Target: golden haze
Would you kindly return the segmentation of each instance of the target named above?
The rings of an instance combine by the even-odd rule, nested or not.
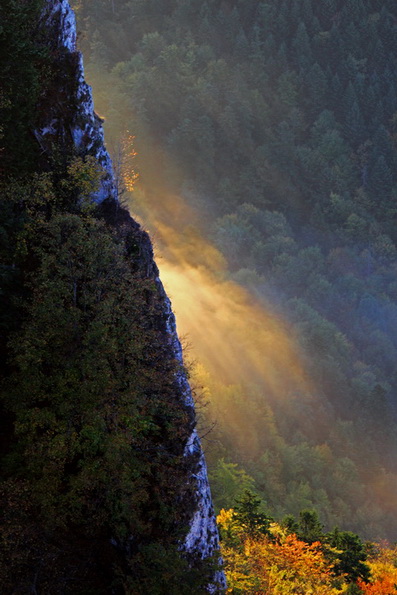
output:
[[[286,325],[271,312],[266,311],[265,307],[254,300],[247,290],[227,278],[225,258],[200,232],[197,214],[181,198],[171,194],[162,193],[159,207],[151,203],[150,194],[140,190],[140,203],[146,203],[144,221],[153,233],[156,241],[156,255],[161,273],[161,278],[173,305],[180,334],[186,337],[190,345],[193,359],[199,361],[209,373],[225,384],[242,384],[246,383],[259,385],[269,399],[282,399],[295,392],[311,392],[311,387],[303,368],[302,362],[292,338],[288,334]],[[194,222],[181,227],[180,222]]]

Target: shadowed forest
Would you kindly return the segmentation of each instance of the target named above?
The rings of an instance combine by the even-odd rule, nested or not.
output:
[[[74,21],[68,2],[1,0],[0,7],[0,588],[1,594],[80,595],[167,595],[202,594],[214,576],[209,522],[199,555],[185,545],[199,501],[196,474],[201,450],[191,442],[195,422],[194,409],[186,393],[186,380],[165,292],[158,283],[149,237],[112,196],[112,178],[106,169],[102,130],[92,113],[92,99],[84,81],[79,54],[73,51]],[[215,530],[211,538],[217,552]]]

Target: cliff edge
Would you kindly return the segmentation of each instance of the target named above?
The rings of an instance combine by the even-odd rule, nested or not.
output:
[[[0,488],[6,550],[13,558],[9,566],[0,559],[0,578],[9,588],[62,593],[88,592],[88,587],[98,593],[186,593],[185,579],[192,593],[224,591],[225,581],[219,565],[219,544],[205,461],[196,429],[194,404],[186,373],[172,309],[160,280],[149,237],[118,202],[111,160],[105,147],[102,123],[94,110],[91,90],[85,81],[82,56],[76,49],[76,22],[68,0],[45,0],[31,34],[40,51],[27,53],[38,73],[34,84],[41,80],[31,132],[36,144],[29,171],[6,176],[3,196],[16,196],[12,203],[13,240],[4,252],[4,267],[18,273],[19,300],[14,312],[17,323],[4,334],[6,365],[2,367],[1,400],[7,432],[0,454],[5,461]],[[16,507],[21,518],[16,529],[14,522]],[[13,89],[3,103],[11,106]],[[0,205],[8,216],[10,201]]]

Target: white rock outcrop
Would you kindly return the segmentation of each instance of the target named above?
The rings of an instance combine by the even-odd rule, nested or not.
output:
[[[100,202],[107,198],[117,199],[117,193],[113,178],[112,161],[105,147],[102,122],[94,110],[91,86],[86,83],[84,73],[83,58],[76,46],[77,32],[75,15],[68,0],[47,0],[46,6],[43,13],[42,21],[46,29],[53,34],[50,41],[52,50],[58,52],[71,60],[73,76],[73,80],[68,79],[64,81],[65,89],[64,96],[54,101],[46,102],[46,119],[39,128],[35,129],[35,135],[44,152],[48,149],[52,141],[68,136],[78,154],[94,156],[103,169],[104,173],[101,186],[93,198],[96,202]],[[65,112],[70,109],[70,102],[73,102],[73,108],[65,118]]]

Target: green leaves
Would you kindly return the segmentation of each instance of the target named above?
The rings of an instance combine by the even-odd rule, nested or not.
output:
[[[348,531],[340,531],[337,527],[327,535],[327,543],[337,550],[336,555],[337,559],[334,566],[336,574],[345,574],[351,582],[356,582],[358,578],[368,580],[370,573],[369,568],[365,562],[367,556],[364,545],[358,535]]]
[[[245,490],[244,494],[236,500],[235,508],[235,517],[237,521],[242,528],[247,531],[249,535],[270,534],[269,528],[271,523],[273,520],[267,513],[263,512],[263,504],[260,498],[249,490]]]
[[[85,539],[99,539],[110,535],[126,549],[132,534],[138,540],[149,541],[160,532],[164,535],[160,540],[165,550],[184,530],[184,523],[175,504],[177,496],[188,510],[193,504],[193,489],[188,483],[188,471],[183,453],[193,422],[175,383],[179,366],[170,353],[162,320],[162,303],[155,284],[139,275],[139,262],[133,262],[129,247],[135,232],[135,243],[141,241],[135,228],[117,231],[84,211],[81,215],[62,211],[50,190],[51,211],[42,208],[47,199],[30,203],[28,225],[24,231],[26,254],[21,260],[30,297],[23,301],[23,324],[12,336],[8,346],[11,373],[2,383],[0,397],[5,410],[15,418],[15,435],[8,446],[9,452],[5,460],[7,472],[27,480],[38,523],[57,532],[74,530]],[[92,175],[82,162],[75,162],[64,186],[91,190]]]

